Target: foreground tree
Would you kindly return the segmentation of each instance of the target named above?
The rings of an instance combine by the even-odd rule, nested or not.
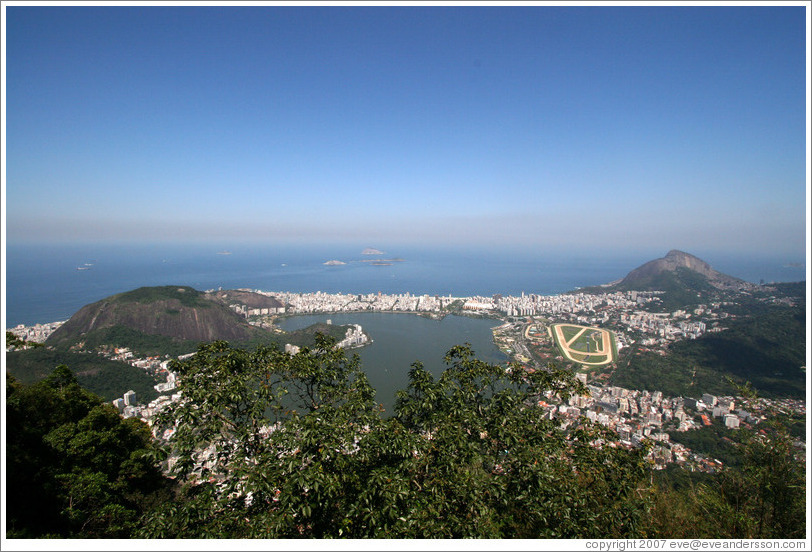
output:
[[[79,386],[73,373],[66,366],[58,366],[47,379],[26,387],[7,375],[7,537],[12,538],[121,538],[131,536],[144,512],[158,502],[170,497],[169,484],[151,459],[152,437],[147,425],[137,419],[122,419],[113,407]]]
[[[538,400],[548,391],[563,397],[586,391],[568,372],[552,369],[533,373],[478,361],[468,346],[453,348],[445,358],[449,367],[437,380],[418,363],[411,368],[409,388],[400,392],[393,417],[383,418],[357,356],[348,359],[331,339],[319,336],[316,346],[291,356],[277,349],[239,350],[219,341],[202,347],[194,357],[178,365],[184,399],[163,412],[157,424],[164,430],[175,431],[170,440],[172,472],[185,484],[183,498],[149,515],[141,532],[144,537],[381,538],[507,537],[546,538],[634,536],[646,506],[644,450],[629,451],[602,445],[616,436],[587,424],[565,430],[548,418]]]

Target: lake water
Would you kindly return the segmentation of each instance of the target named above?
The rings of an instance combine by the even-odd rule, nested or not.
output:
[[[387,413],[392,413],[397,390],[406,388],[409,380],[408,374],[413,362],[421,361],[425,368],[438,377],[446,367],[442,358],[453,346],[470,343],[478,359],[493,363],[505,362],[507,358],[493,343],[491,328],[501,323],[497,321],[459,316],[447,316],[440,321],[416,315],[399,313],[342,313],[336,314],[293,316],[280,321],[279,326],[287,332],[307,327],[315,323],[330,320],[336,325],[360,324],[374,342],[362,348],[349,350],[349,354],[358,353],[364,370],[371,384],[376,390],[376,400],[383,405]]]

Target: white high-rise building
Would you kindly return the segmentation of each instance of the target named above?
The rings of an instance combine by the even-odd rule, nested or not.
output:
[[[134,406],[136,403],[136,393],[132,390],[130,390],[125,393],[123,397],[124,401],[124,404],[128,406]]]

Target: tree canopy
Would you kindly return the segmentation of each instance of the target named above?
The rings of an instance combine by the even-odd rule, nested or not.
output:
[[[805,470],[787,430],[777,422],[740,432],[729,454],[739,459],[716,476],[664,473],[656,486],[646,460],[647,447],[624,448],[613,431],[583,419],[563,423],[552,415],[552,404],[588,390],[571,373],[551,365],[536,372],[480,361],[468,345],[454,347],[445,356],[446,370],[437,378],[416,362],[410,369],[408,386],[398,393],[393,416],[385,417],[356,355],[349,357],[330,338],[319,334],[314,345],[292,356],[273,346],[246,351],[221,341],[201,345],[194,356],[173,366],[180,376],[181,398],[160,412],[151,430],[139,420],[121,418],[115,409],[79,386],[73,372],[61,365],[43,381],[26,386],[7,375],[7,538],[529,538],[802,538],[805,533]]]
[[[66,366],[60,365],[45,380],[25,387],[8,374],[7,379],[7,534],[8,538],[120,538],[130,536],[145,511],[168,494],[169,483],[157,468],[152,456],[153,442],[148,426],[138,419],[123,419],[114,407],[79,386],[75,376]]]
[[[171,442],[173,473],[186,482],[185,499],[155,511],[143,526],[144,537],[211,537],[216,536],[278,538],[312,537],[439,538],[488,537],[553,538],[627,536],[636,534],[646,506],[644,450],[628,450],[599,445],[614,438],[607,430],[586,424],[566,431],[548,417],[538,400],[546,391],[566,395],[586,391],[569,372],[553,369],[531,373],[477,360],[469,346],[454,347],[445,358],[449,368],[437,380],[419,364],[411,366],[409,387],[399,393],[393,417],[384,418],[356,356],[349,358],[328,338],[320,337],[315,346],[291,356],[276,349],[238,350],[221,341],[202,346],[194,357],[175,366],[183,383],[183,400],[162,412],[158,424],[163,430],[174,430]]]

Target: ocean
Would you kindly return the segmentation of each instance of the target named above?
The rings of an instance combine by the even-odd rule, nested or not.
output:
[[[349,245],[194,245],[173,244],[115,245],[106,244],[30,245],[8,244],[6,250],[5,281],[6,295],[4,305],[7,327],[65,320],[83,306],[109,296],[143,286],[188,285],[200,290],[223,288],[247,288],[271,291],[368,293],[373,292],[467,296],[518,295],[522,293],[555,294],[581,287],[603,284],[621,278],[634,268],[652,259],[664,256],[667,250],[624,253],[579,251],[571,252],[532,249],[438,248],[399,247],[383,248],[383,255],[362,255],[365,244]],[[690,251],[721,271],[749,281],[799,281],[805,278],[804,259],[755,258],[730,255],[704,255],[700,252]],[[328,266],[324,262],[336,259],[347,264]],[[398,258],[404,260],[377,264],[368,261],[389,261]]]

